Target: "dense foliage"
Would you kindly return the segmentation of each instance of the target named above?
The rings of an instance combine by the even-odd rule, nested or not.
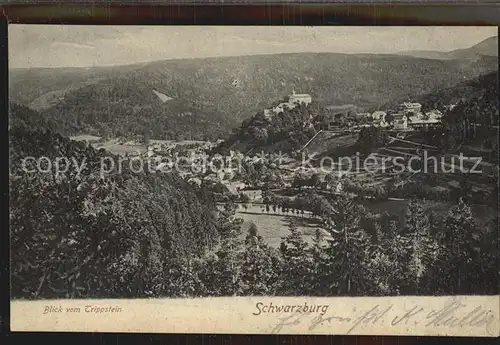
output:
[[[459,83],[453,86],[418,97],[417,99],[422,105],[424,111],[435,109],[442,111],[447,111],[446,107],[451,104],[455,104],[473,99],[480,99],[487,102],[489,107],[498,94],[498,71],[494,71]]]
[[[371,126],[372,127],[363,127],[360,132],[358,138],[357,143],[359,147],[367,151],[375,149],[380,147],[386,144],[389,140],[388,135],[384,128]]]
[[[59,125],[57,121],[49,120],[38,112],[27,107],[16,103],[10,103],[9,108],[9,127],[20,127],[28,129],[51,129],[54,131],[58,131]]]
[[[10,132],[11,165],[10,178],[10,217],[12,258],[12,297],[71,297],[134,296],[156,294],[176,282],[171,278],[162,279],[160,274],[177,258],[200,254],[218,243],[223,233],[224,217],[218,217],[213,200],[208,194],[192,186],[175,174],[152,173],[136,174],[131,172],[128,164],[123,163],[121,173],[117,170],[103,176],[100,169],[101,162],[113,157],[118,168],[118,158],[50,132],[34,131],[15,127]],[[66,173],[57,175],[54,171],[40,172],[33,159],[23,169],[22,160],[26,157],[47,157],[54,165],[58,157],[67,157],[71,162]],[[83,166],[80,173],[78,167]]]
[[[473,150],[468,153],[472,156],[481,156],[488,162],[498,162],[498,126],[499,122],[498,85],[498,72],[493,72],[459,84],[453,87],[427,95],[421,99],[424,109],[438,109],[444,113],[443,126],[428,132],[425,140],[446,150],[462,151]]]

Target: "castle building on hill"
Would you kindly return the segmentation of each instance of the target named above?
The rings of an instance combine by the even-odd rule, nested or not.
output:
[[[304,103],[302,104],[309,105],[312,101],[312,97],[308,94],[297,94],[296,95],[295,90],[293,90],[291,95],[289,95],[288,102],[288,104],[292,105],[293,104],[299,104]]]
[[[272,108],[263,110],[266,117],[270,117],[273,115],[283,112],[288,109],[292,109],[301,104],[309,105],[312,101],[311,95],[307,94],[298,94],[293,90],[291,95],[288,96],[287,102],[283,102]]]

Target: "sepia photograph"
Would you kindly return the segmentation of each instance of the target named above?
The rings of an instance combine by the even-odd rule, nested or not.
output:
[[[498,27],[455,26],[352,27],[208,26],[107,26],[10,24],[8,28],[9,79],[9,193],[11,272],[11,302],[43,302],[40,315],[72,313],[55,300],[93,300],[79,305],[78,313],[113,315],[122,312],[121,300],[171,301],[229,301],[249,297],[248,316],[292,314],[268,332],[276,331],[306,315],[315,315],[314,327],[331,322],[357,323],[322,301],[332,297],[399,297],[404,302],[420,296],[490,296],[485,306],[473,307],[454,317],[461,303],[454,301],[439,312],[425,311],[426,322],[435,326],[481,327],[498,332],[499,261],[498,256]],[[376,306],[362,321],[374,323],[394,307]]]

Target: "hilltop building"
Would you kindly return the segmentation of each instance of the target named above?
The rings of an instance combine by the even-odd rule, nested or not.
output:
[[[285,102],[283,102],[272,108],[264,109],[264,116],[269,117],[276,114],[283,112],[288,109],[292,109],[301,104],[309,105],[312,101],[312,97],[308,94],[298,94],[293,90],[291,95],[287,96],[288,100]]]
[[[283,102],[274,107],[270,109],[265,109],[264,111],[264,115],[266,116],[270,116],[273,114],[278,114],[285,111],[285,110],[294,108],[295,106],[296,105],[291,105],[287,102]]]
[[[297,94],[296,95],[295,90],[293,90],[291,95],[289,95],[288,102],[289,105],[295,104],[297,105],[302,103],[306,105],[309,105],[312,101],[312,97],[308,94]]]

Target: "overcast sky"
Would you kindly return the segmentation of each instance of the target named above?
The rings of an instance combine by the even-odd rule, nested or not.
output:
[[[207,26],[99,26],[47,25],[9,25],[9,45],[10,67],[16,68],[37,67],[81,67],[128,64],[167,59],[303,52],[370,53],[391,53],[412,50],[429,50],[448,51],[472,46],[489,37],[497,35],[497,27],[317,27]]]

